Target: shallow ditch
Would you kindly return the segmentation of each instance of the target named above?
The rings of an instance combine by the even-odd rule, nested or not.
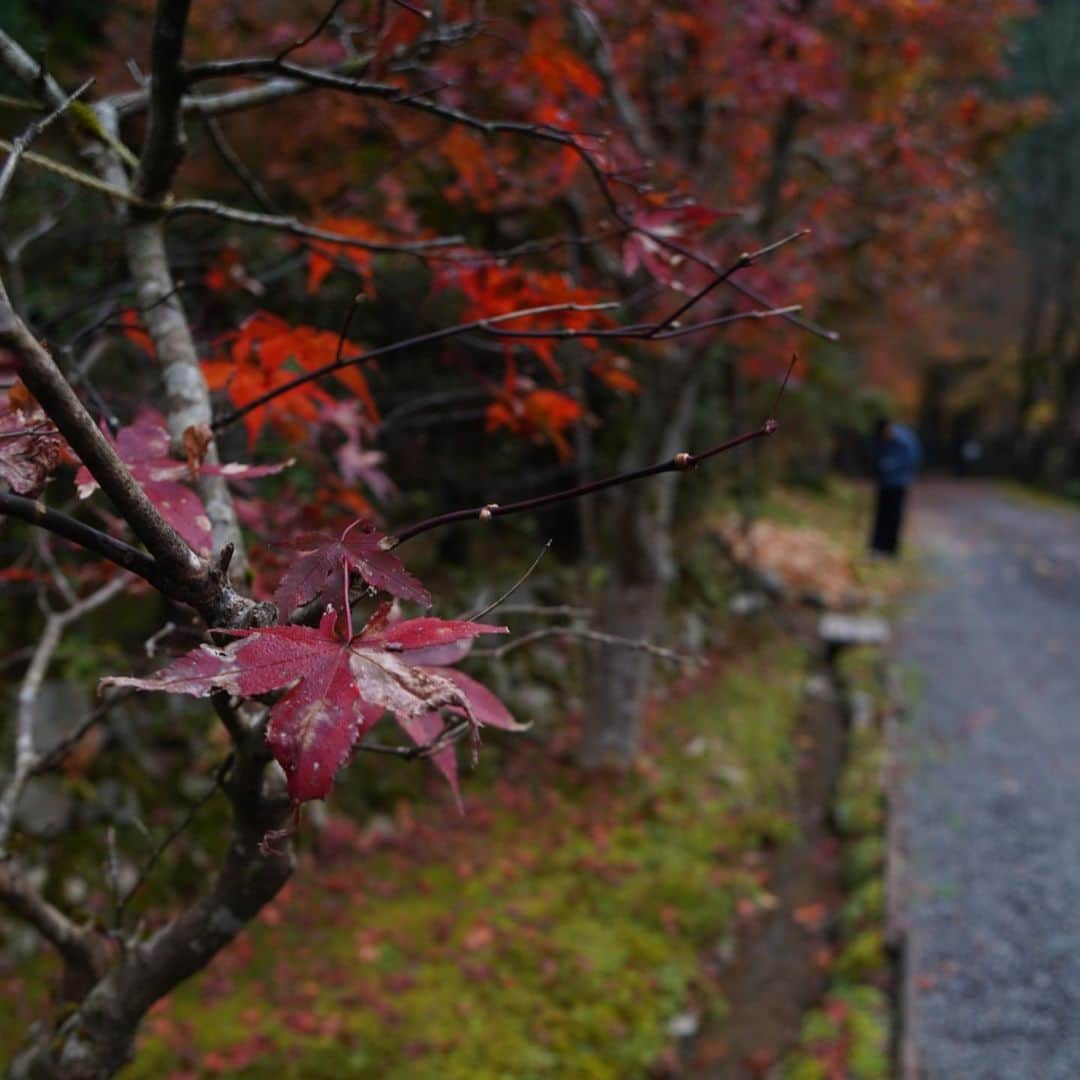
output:
[[[828,966],[834,952],[836,920],[846,896],[841,861],[841,841],[831,818],[845,764],[850,732],[844,697],[836,674],[821,663],[809,682],[814,691],[804,697],[797,738],[799,753],[797,803],[793,813],[799,831],[796,838],[760,855],[764,886],[776,900],[740,924],[729,958],[708,958],[718,985],[729,1006],[726,1017],[705,1026],[685,1047],[683,1076],[701,1080],[746,1080],[779,1075],[779,1063],[798,1045],[805,1015],[823,1001],[828,987]]]

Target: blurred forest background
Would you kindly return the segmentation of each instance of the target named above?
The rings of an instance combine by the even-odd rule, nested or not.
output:
[[[564,313],[532,328],[575,327],[574,341],[471,335],[428,344],[282,398],[216,433],[222,460],[293,465],[234,491],[256,598],[271,596],[297,535],[371,517],[384,532],[461,507],[510,502],[722,443],[778,412],[780,431],[691,472],[508,519],[429,532],[402,550],[445,616],[486,608],[546,552],[509,601],[482,621],[510,624],[512,636],[473,648],[468,669],[532,727],[522,736],[486,731],[475,770],[459,752],[464,816],[428,764],[358,753],[326,802],[307,805],[297,837],[302,869],[235,946],[150,1011],[129,1076],[482,1077],[726,1075],[887,1076],[890,1060],[879,726],[837,726],[841,698],[880,715],[889,707],[875,659],[854,651],[839,673],[821,666],[815,624],[820,610],[889,612],[919,577],[916,564],[866,565],[868,437],[875,419],[900,416],[919,430],[931,469],[1016,480],[1080,499],[1080,6],[1071,0],[596,3],[590,5],[433,3],[426,19],[409,4],[345,3],[294,59],[477,115],[588,133],[617,129],[619,143],[593,143],[631,223],[709,257],[714,270],[793,235],[704,296],[683,322],[768,313],[669,341],[588,340],[581,329],[661,321],[710,280],[691,260],[611,221],[590,170],[569,146],[498,137],[383,101],[307,91],[257,110],[187,117],[187,150],[172,193],[371,242],[375,251],[191,208],[168,218],[169,261],[220,416],[335,356],[340,335],[371,350],[442,327],[523,308],[618,301],[615,311]],[[217,789],[229,739],[202,703],[148,695],[122,701],[21,794],[11,848],[43,893],[77,919],[138,935],[198,895],[219,862],[230,815]],[[123,233],[104,198],[28,155],[0,208],[0,271],[15,308],[51,349],[92,412],[116,432],[165,401],[125,265]],[[124,145],[140,146],[153,4],[6,0],[0,26],[69,90],[93,74],[90,98],[114,101]],[[52,656],[37,704],[40,746],[52,745],[93,708],[100,676],[150,672],[203,639],[194,616],[143,587],[73,624]],[[102,565],[9,520],[0,526],[3,690],[13,706],[58,588],[81,594],[107,578]],[[327,3],[193,4],[186,62],[278,54],[319,24]],[[54,993],[55,960],[15,918],[3,920],[1,1047],[14,1054]],[[800,934],[764,991],[753,980],[754,937],[780,907]],[[77,496],[73,470],[60,468],[44,499],[115,532],[121,521]],[[34,116],[27,86],[0,75],[0,134],[12,141]],[[85,172],[57,124],[32,149]],[[394,250],[413,239],[453,236],[444,253]],[[778,1030],[754,1030],[760,1013],[781,1015]],[[831,784],[811,791],[805,778],[819,766]],[[216,94],[249,84],[206,76]],[[17,365],[0,352],[6,393]],[[800,836],[821,860],[792,856]]]

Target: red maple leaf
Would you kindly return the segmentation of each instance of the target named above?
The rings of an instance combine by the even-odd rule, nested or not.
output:
[[[51,472],[70,455],[65,441],[53,424],[20,382],[16,382],[9,393],[0,398],[0,478],[7,483],[13,493],[31,497],[39,496]]]
[[[555,272],[544,272],[516,266],[502,266],[486,263],[476,266],[453,265],[438,271],[435,286],[454,288],[462,293],[466,301],[462,313],[463,320],[488,318],[513,312],[553,306],[577,305],[581,307],[596,306],[603,298],[599,291],[575,285],[566,275]],[[505,329],[519,331],[572,330],[582,332],[593,327],[604,328],[612,324],[606,312],[585,310],[560,310],[522,317],[503,324]],[[565,381],[555,357],[556,340],[537,337],[521,339],[521,343],[536,355],[557,382]],[[587,348],[596,349],[597,339],[582,337],[579,342]]]
[[[219,355],[202,363],[203,373],[211,390],[225,390],[234,406],[241,408],[267,393],[292,382],[301,372],[323,367],[335,360],[340,348],[347,356],[359,353],[359,346],[349,341],[341,342],[337,333],[305,325],[294,326],[267,311],[257,311],[247,318],[236,331],[219,341]],[[250,442],[253,446],[266,420],[270,419],[288,435],[297,435],[308,425],[318,422],[318,406],[332,406],[334,399],[321,387],[311,384],[275,399],[243,416]],[[378,411],[364,375],[354,366],[334,371],[334,380],[352,392],[372,419],[378,419]]]
[[[152,408],[143,406],[132,425],[119,429],[114,441],[106,428],[103,433],[114,443],[117,452],[162,515],[195,551],[206,555],[212,548],[211,524],[202,501],[182,480],[194,480],[198,472],[224,476],[229,479],[252,479],[277,474],[292,462],[269,465],[246,465],[235,463],[212,465],[190,460],[185,463],[170,456],[170,439],[163,414]],[[85,499],[97,489],[97,482],[84,465],[75,474],[79,496]],[[196,438],[187,440],[189,444],[200,441],[195,430]]]
[[[504,428],[539,442],[546,439],[553,445],[561,460],[568,461],[573,454],[564,432],[582,419],[584,412],[581,403],[558,391],[546,389],[534,389],[530,380],[516,378],[510,373],[507,379],[507,385],[486,409],[486,431]]]
[[[368,292],[371,287],[373,260],[372,252],[363,248],[327,241],[309,241],[307,245],[308,251],[308,271],[307,290],[309,294],[316,293],[338,260],[346,261],[351,264],[362,280],[363,291]],[[342,217],[324,217],[315,223],[318,228],[363,241],[378,241],[383,238],[379,229],[362,219]]]
[[[444,707],[460,712],[477,728],[485,723],[507,728],[519,728],[497,698],[459,672],[407,662],[409,651],[476,637],[481,634],[508,632],[506,627],[427,618],[387,624],[388,605],[382,606],[357,636],[340,637],[335,630],[336,613],[328,607],[317,629],[295,625],[230,632],[239,639],[222,648],[204,645],[180,658],[148,679],[112,677],[101,683],[204,697],[219,689],[242,697],[286,690],[271,708],[266,742],[285,772],[291,797],[296,804],[328,795],[335,775],[359,740],[386,711],[392,714],[411,738],[423,738],[436,727],[431,715]],[[451,779],[445,757],[438,766]]]
[[[722,214],[691,203],[653,206],[636,211],[633,216],[634,224],[644,231],[632,231],[623,243],[623,267],[626,274],[632,275],[640,266],[661,284],[679,287],[678,276],[685,263],[683,256],[662,244],[662,240],[683,244],[697,240]]]
[[[431,596],[421,583],[406,571],[399,558],[381,546],[385,536],[373,528],[370,522],[361,519],[353,522],[336,538],[314,533],[298,538],[292,545],[300,553],[290,566],[275,592],[274,599],[283,615],[322,593],[325,602],[343,612],[346,608],[349,571],[356,571],[364,581],[375,589],[431,607]]]

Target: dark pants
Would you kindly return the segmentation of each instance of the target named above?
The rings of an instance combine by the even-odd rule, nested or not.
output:
[[[905,499],[907,491],[906,487],[901,486],[881,485],[878,489],[877,505],[870,546],[872,550],[896,556],[899,549],[899,540]]]

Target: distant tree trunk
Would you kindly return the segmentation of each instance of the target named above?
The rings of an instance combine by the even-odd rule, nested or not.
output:
[[[1028,429],[1029,412],[1036,399],[1040,369],[1040,347],[1045,312],[1047,304],[1046,275],[1043,263],[1036,257],[1032,257],[1029,279],[1029,293],[1020,346],[1020,384],[1015,422],[1015,445],[1019,452],[1021,469],[1030,469],[1030,463],[1025,460],[1029,455],[1030,433]]]
[[[596,629],[636,641],[650,641],[662,630],[666,592],[675,575],[673,532],[676,474],[649,483],[631,484],[617,490],[605,505],[604,523],[610,530],[610,550],[614,553],[598,614]],[[626,768],[637,755],[652,656],[642,650],[629,647],[593,646],[589,664],[585,728],[578,758],[586,768]],[[639,399],[636,436],[621,465],[628,469],[667,459],[686,449],[692,424],[694,399],[701,380],[698,358],[689,352],[674,352],[666,362],[649,365]]]
[[[1052,487],[1061,487],[1068,475],[1071,384],[1068,343],[1073,331],[1076,294],[1075,286],[1078,264],[1070,248],[1062,257],[1056,285],[1056,311],[1049,346],[1045,391],[1056,406],[1056,414],[1048,430],[1044,433],[1038,465],[1040,479]]]

